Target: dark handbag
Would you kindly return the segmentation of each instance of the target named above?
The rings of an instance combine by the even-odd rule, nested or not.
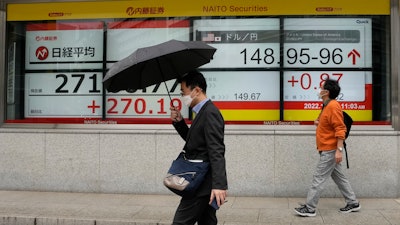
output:
[[[192,162],[185,159],[183,152],[179,154],[176,160],[173,161],[169,170],[166,177],[165,177],[163,182],[166,187],[170,190],[176,194],[181,196],[194,194],[195,192],[203,182],[206,174],[209,169],[209,162]]]

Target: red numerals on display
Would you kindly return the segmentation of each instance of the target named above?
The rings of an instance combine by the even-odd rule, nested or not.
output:
[[[312,76],[308,73],[303,73],[297,79],[295,76],[291,76],[291,79],[287,80],[288,83],[290,83],[291,87],[294,87],[298,85],[304,90],[307,90],[311,88],[313,83]],[[343,73],[334,73],[330,74],[326,73],[322,73],[319,77],[319,85],[318,87],[314,86],[313,89],[317,88],[321,86],[322,82],[328,79],[333,79],[338,81],[339,82],[343,75]]]
[[[121,99],[113,98],[108,98],[106,102],[110,105],[107,111],[108,114],[129,114],[146,115],[150,115],[154,114],[159,115],[167,114],[169,109],[170,105],[174,105],[176,107],[180,110],[183,106],[179,98],[174,98],[170,104],[166,104],[163,98],[159,99],[154,103],[150,105],[147,103],[145,98],[135,98],[137,99],[129,98],[119,98]]]

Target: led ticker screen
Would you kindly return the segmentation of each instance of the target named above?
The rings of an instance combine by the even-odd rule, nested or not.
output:
[[[169,108],[170,100],[167,94],[167,90],[164,85],[156,85],[133,92],[106,93],[105,105],[103,101],[102,74],[103,56],[103,23],[66,23],[53,25],[45,24],[32,24],[27,27],[27,50],[26,69],[32,72],[25,73],[25,118],[102,118],[104,106],[107,118],[169,118]],[[138,48],[156,44],[172,39],[183,40],[189,40],[189,21],[173,21],[159,20],[161,21],[137,22],[116,22],[108,23],[107,40],[107,66],[110,67],[115,62],[127,56]],[[167,82],[168,90],[172,96],[174,105],[181,107],[179,97],[180,89],[174,81]],[[65,70],[67,69],[82,70],[82,72],[65,72],[49,73],[44,70]],[[182,113],[188,118],[189,110],[182,107]],[[97,70],[100,72],[88,72],[84,70]]]
[[[372,76],[371,72],[341,71],[289,71],[284,73],[284,109],[284,116],[285,120],[298,121],[306,120],[311,121],[316,119],[322,108],[322,101],[318,97],[319,88],[323,80],[330,78],[338,81],[341,87],[341,91],[337,99],[341,104],[342,108],[348,112],[351,112],[352,116],[355,121],[371,121],[372,117]]]
[[[86,23],[36,23],[28,24],[26,28],[26,57],[25,64],[26,70],[82,69],[101,69],[103,60],[103,22],[88,22]]]
[[[284,114],[283,119],[292,121],[313,120],[317,117],[322,107],[322,102],[317,96],[316,91],[320,86],[322,81],[328,79],[337,79],[341,87],[341,92],[337,100],[342,104],[342,108],[351,114],[354,120],[359,121],[372,121],[372,73],[368,71],[372,66],[372,20],[367,18],[325,19],[284,19],[284,68],[288,68],[289,71],[285,71],[283,77]],[[365,72],[353,71],[353,68],[365,70]],[[290,72],[290,68],[297,68],[298,70]],[[307,69],[321,69],[316,71],[310,71]]]
[[[159,20],[153,21],[132,21],[114,22],[108,23],[107,41],[107,54],[108,68],[112,63],[122,59],[132,53],[139,48],[155,45],[173,39],[184,41],[189,41],[190,20]],[[142,90],[135,90],[132,92],[123,91],[116,93],[107,93],[106,106],[106,118],[139,118],[143,119],[166,118],[170,118],[170,103],[181,109],[182,114],[185,118],[189,118],[189,108],[183,107],[179,98],[180,94],[180,87],[174,79],[157,85],[154,85]],[[171,100],[168,98],[168,91],[171,96]]]
[[[215,71],[211,72],[207,71],[205,73],[209,86],[208,95],[216,104],[220,109],[226,121],[262,121],[279,120],[280,82],[278,71],[263,71],[267,68],[279,68],[280,60],[280,48],[279,19],[273,19],[219,19],[195,20],[193,26],[193,39],[199,41],[203,41],[216,48],[217,48],[214,58],[210,63],[203,66],[202,68],[213,70],[219,70],[224,69],[230,71]],[[256,71],[236,71],[236,69],[250,68]]]
[[[202,68],[252,68],[279,67],[279,37],[279,19],[211,19],[209,20],[195,20],[193,25],[194,35],[194,40],[206,42],[217,49],[214,59]]]
[[[284,67],[301,67],[314,68],[318,67],[345,68],[364,68],[372,66],[372,38],[371,19],[359,19],[355,18],[349,19],[324,19],[284,19],[284,26],[285,31],[284,36]]]
[[[116,93],[107,93],[107,117],[110,118],[170,118],[170,103],[181,109],[181,113],[185,118],[189,118],[189,110],[187,107],[183,107],[182,103],[179,98],[180,94],[180,85],[174,80],[165,82],[172,99],[170,100],[164,83],[151,86],[142,90],[137,90],[133,92],[126,92],[124,91]]]
[[[26,118],[47,118],[58,117],[64,118],[101,117],[101,110],[99,110],[102,97],[102,72],[88,72],[85,70],[101,70],[103,60],[103,23],[99,22],[91,22],[89,23],[38,23],[28,24],[26,28],[26,53],[25,68],[27,72],[25,74],[25,105],[24,110]],[[70,70],[75,70],[79,72],[65,72]],[[50,71],[60,71],[58,72],[48,72]]]
[[[162,123],[169,123],[170,107],[169,91],[173,104],[181,109],[185,118],[190,119],[190,110],[182,105],[180,98],[180,87],[175,79],[140,90],[133,90],[110,93],[103,90],[102,79],[107,69],[139,48],[158,44],[173,39],[185,41],[193,40],[206,42],[217,49],[212,61],[199,68],[206,77],[208,85],[207,95],[220,109],[226,121],[257,121],[263,123],[267,121],[313,121],[320,111],[322,102],[317,96],[316,91],[322,81],[328,78],[337,79],[341,86],[342,90],[338,100],[355,121],[372,121],[373,112],[372,107],[372,18],[261,18],[215,19],[188,18],[180,20],[157,19],[153,20],[131,20],[108,22],[40,23],[31,23],[26,26],[26,30],[24,114],[25,118],[66,118],[110,120],[119,123],[143,121],[143,123],[156,119]]]
[[[97,72],[57,73],[25,73],[25,87],[28,87],[25,91],[25,116],[29,118],[36,117],[65,117],[69,118],[74,117],[101,117],[101,111],[100,107],[102,96],[102,74]]]
[[[256,121],[279,120],[279,95],[280,91],[279,80],[279,72],[250,71],[245,73],[238,71],[220,71],[216,72],[204,72],[208,84],[207,95],[220,109],[226,121]]]

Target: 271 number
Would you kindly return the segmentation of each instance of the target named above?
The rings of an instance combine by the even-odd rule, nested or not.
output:
[[[57,93],[69,93],[69,89],[65,89],[65,87],[68,82],[68,76],[64,74],[57,74],[56,77],[57,80],[58,78],[62,79],[62,81],[61,85],[54,91]],[[73,93],[77,93],[83,82],[85,78],[85,74],[72,74],[71,77],[74,78],[78,79],[74,89],[73,88]],[[100,93],[100,91],[101,90],[97,89],[97,74],[94,74],[88,78],[91,80],[92,80],[92,89],[89,90],[89,93]]]

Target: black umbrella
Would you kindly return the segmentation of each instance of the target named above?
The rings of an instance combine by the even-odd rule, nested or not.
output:
[[[104,87],[110,92],[117,92],[123,90],[127,91],[140,89],[169,80],[178,78],[182,76],[186,73],[203,65],[210,62],[216,50],[215,48],[210,46],[203,42],[197,41],[183,41],[171,40],[160,44],[148,47],[140,48],[127,57],[113,64],[105,76],[103,80]]]

